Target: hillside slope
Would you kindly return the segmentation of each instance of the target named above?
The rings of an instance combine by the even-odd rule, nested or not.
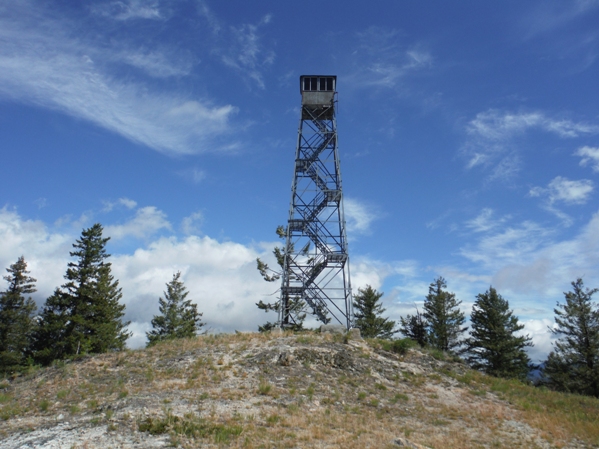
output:
[[[555,393],[481,375],[462,364],[443,360],[442,354],[431,354],[412,349],[401,355],[384,351],[378,341],[346,341],[340,336],[307,333],[282,335],[246,334],[207,336],[161,344],[149,349],[98,356],[35,371],[0,385],[0,447],[5,448],[154,448],[174,446],[193,447],[302,448],[426,447],[437,448],[546,448],[559,447],[576,448],[599,447],[599,400]]]

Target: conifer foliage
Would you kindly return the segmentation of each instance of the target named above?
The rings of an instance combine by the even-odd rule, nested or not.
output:
[[[385,294],[382,292],[378,292],[368,284],[364,289],[360,288],[354,298],[353,306],[354,308],[355,326],[360,329],[361,336],[367,338],[383,338],[388,339],[398,332],[395,321],[382,317],[386,309],[382,308],[381,297]]]
[[[412,315],[408,314],[405,318],[400,316],[400,328],[399,330],[402,334],[418,343],[422,347],[426,346],[428,342],[428,338],[427,323],[420,311],[417,308],[416,315]]]
[[[164,293],[164,299],[159,297],[159,307],[160,315],[155,316],[152,320],[152,330],[146,334],[148,338],[148,346],[151,346],[161,341],[182,338],[190,338],[195,336],[205,324],[201,322],[202,313],[197,312],[197,305],[186,299],[189,293],[181,279],[181,273],[178,272],[173,275],[173,279],[166,285],[167,289]]]
[[[257,268],[264,280],[268,282],[275,282],[279,280],[283,272],[284,262],[284,247],[277,247],[273,248],[273,254],[279,268],[276,270],[270,268],[267,263],[263,262],[260,258],[257,258]],[[288,305],[290,309],[290,318],[294,321],[291,330],[302,330],[304,321],[307,315],[306,310],[307,304],[299,297],[293,297],[288,300]],[[265,302],[261,300],[255,305],[265,312],[274,312],[279,313],[281,304],[281,299],[271,302]],[[264,324],[259,326],[258,329],[261,333],[272,330],[278,324],[268,321]],[[277,236],[281,239],[286,239],[286,229],[282,226],[278,226],[276,230]]]
[[[599,397],[599,309],[596,303],[592,303],[592,297],[599,289],[585,289],[581,278],[572,283],[573,290],[565,293],[565,304],[558,303],[554,310],[556,326],[549,329],[558,339],[554,344],[554,348],[545,364],[544,372],[548,385],[554,389]]]
[[[103,228],[99,223],[83,231],[81,237],[73,245],[74,251],[69,253],[76,260],[69,263],[65,278],[68,281],[59,288],[47,299],[41,314],[38,328],[35,334],[34,349],[35,358],[42,363],[48,364],[53,360],[81,354],[101,353],[125,349],[125,341],[131,336],[125,329],[129,322],[123,322],[125,305],[119,304],[123,294],[111,272],[111,263],[106,261],[110,256],[106,251],[106,244],[109,239],[102,237]]]
[[[523,348],[533,345],[529,336],[518,336],[514,334],[523,329],[524,325],[519,324],[517,318],[509,308],[509,302],[502,298],[492,286],[484,294],[478,294],[472,310],[470,337],[466,341],[468,355],[467,359],[473,368],[481,370],[496,377],[517,378],[524,379],[528,373],[530,360]]]
[[[462,327],[466,320],[465,315],[459,308],[462,301],[456,299],[455,293],[451,293],[446,290],[447,286],[445,279],[439,276],[429,287],[429,292],[425,299],[423,316],[427,324],[427,338],[430,345],[435,348],[444,351],[452,351],[462,344],[460,340],[460,335],[466,331],[468,327]]]
[[[34,316],[36,309],[35,303],[31,297],[26,296],[36,291],[35,285],[36,279],[30,276],[23,255],[6,270],[9,274],[3,277],[9,285],[6,291],[0,293],[0,371],[10,371],[16,369],[25,364],[25,360],[35,325]]]

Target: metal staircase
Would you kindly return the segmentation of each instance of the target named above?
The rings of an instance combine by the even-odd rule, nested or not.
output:
[[[338,154],[335,110],[336,102],[336,77],[326,76],[301,76],[300,81],[300,90],[302,94],[302,109],[299,127],[289,216],[286,232],[279,318],[279,326],[284,327],[296,324],[294,312],[290,306],[292,300],[302,300],[307,304],[316,318],[323,323],[334,322],[352,328],[353,316],[348,252],[343,205],[343,198]]]

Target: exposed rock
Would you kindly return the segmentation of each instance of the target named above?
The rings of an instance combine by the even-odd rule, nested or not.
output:
[[[592,447],[574,436],[559,441],[563,433],[550,434],[550,429],[537,427],[537,421],[526,421],[519,409],[469,377],[468,383],[459,380],[469,372],[465,364],[436,359],[424,352],[412,349],[403,355],[390,352],[369,340],[339,339],[336,334],[293,334],[285,332],[275,337],[263,334],[244,334],[213,336],[164,343],[144,350],[102,355],[38,370],[4,383],[0,391],[0,448],[5,449],[30,448],[138,448],[195,447],[211,448],[248,446],[253,447],[334,448],[354,449],[394,446],[409,448],[444,447],[474,448],[513,447],[545,449],[559,447],[573,449]]]
[[[345,326],[340,324],[324,324],[320,326],[320,332],[323,334],[336,334],[345,335],[347,330]]]

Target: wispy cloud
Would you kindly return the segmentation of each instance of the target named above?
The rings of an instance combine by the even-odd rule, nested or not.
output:
[[[553,234],[552,230],[543,227],[532,221],[526,221],[516,226],[502,226],[498,231],[485,233],[479,240],[475,246],[468,245],[460,250],[461,255],[474,262],[483,264],[490,267],[508,263],[517,263],[526,259],[537,250],[544,245],[548,243],[548,238]],[[490,227],[489,230],[495,229]]]
[[[133,209],[137,206],[137,202],[131,199],[127,198],[121,198],[116,201],[103,201],[104,208],[103,209],[104,212],[109,212],[113,210],[115,206],[123,206],[128,209]]]
[[[390,88],[398,86],[404,77],[413,72],[431,67],[433,63],[433,58],[427,50],[416,45],[408,46],[400,39],[399,34],[396,30],[378,27],[371,27],[357,34],[359,43],[353,54],[355,61],[353,70],[347,76],[347,83],[357,88],[375,87]]]
[[[31,2],[10,2],[0,20],[0,97],[55,110],[90,122],[121,135],[128,139],[166,153],[190,153],[230,148],[231,142],[224,136],[230,128],[230,121],[238,109],[231,105],[216,105],[207,100],[191,98],[185,94],[174,92],[158,93],[149,88],[142,79],[131,77],[120,79],[110,69],[112,63],[119,59],[160,76],[186,72],[178,66],[171,68],[169,59],[156,50],[135,52],[126,49],[126,45],[122,44],[116,48],[107,48],[81,37],[73,38],[74,24],[66,18],[55,18],[44,10],[43,3]]]
[[[92,11],[97,14],[123,21],[133,19],[161,19],[162,17],[159,6],[159,0],[129,0],[127,1],[113,1],[92,5]]]
[[[529,195],[535,197],[546,197],[550,204],[561,202],[567,204],[582,204],[586,203],[594,189],[594,182],[585,179],[572,181],[558,175],[550,182],[546,188],[539,187],[535,187],[530,190]]]
[[[351,233],[362,234],[366,234],[370,232],[371,223],[380,216],[369,206],[364,203],[352,198],[345,197],[344,200],[344,211],[347,224],[347,229],[350,234],[349,238],[351,238]]]
[[[490,231],[499,227],[509,220],[511,216],[500,217],[496,217],[493,209],[489,208],[484,208],[477,217],[471,220],[465,221],[465,227],[477,233],[486,232]]]
[[[594,172],[599,172],[599,147],[593,147],[585,146],[580,148],[576,151],[575,155],[581,157],[580,165],[585,166],[590,165]]]
[[[529,112],[507,112],[494,109],[479,113],[466,125],[466,132],[469,138],[461,150],[467,160],[466,165],[468,169],[479,166],[492,168],[492,179],[505,179],[514,175],[520,170],[521,164],[516,138],[534,130],[553,134],[561,138],[574,138],[582,136],[599,134],[599,125],[592,123],[576,122],[568,119],[551,117],[541,111]]]
[[[558,207],[560,203],[564,205],[577,205],[586,203],[594,189],[594,183],[589,180],[582,180],[572,181],[560,176],[556,176],[545,188],[541,187],[534,187],[530,189],[529,194],[532,197],[538,197],[545,198],[542,207],[559,218],[565,226],[569,226],[573,224],[572,218],[566,213]]]
[[[263,71],[274,62],[275,54],[273,51],[265,49],[261,42],[260,29],[271,21],[271,15],[266,15],[256,24],[245,24],[238,26],[232,26],[229,28],[230,34],[230,42],[227,48],[217,49],[224,64],[234,69],[245,77],[246,76],[253,80],[259,88],[264,89],[265,86],[264,81]]]

